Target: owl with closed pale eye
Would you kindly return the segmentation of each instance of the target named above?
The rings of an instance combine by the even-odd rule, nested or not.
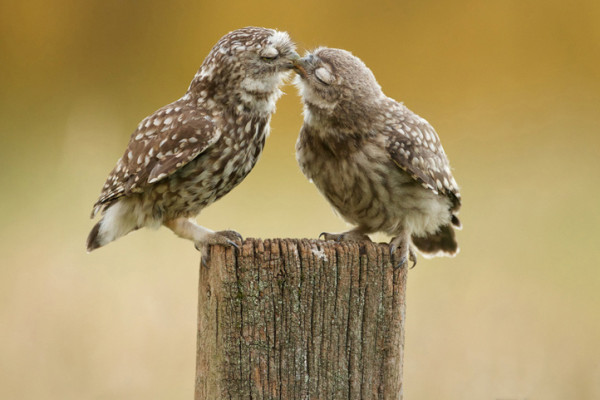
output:
[[[457,215],[461,205],[461,197],[448,160],[437,134],[429,123],[402,104],[385,95],[370,69],[357,57],[345,50],[329,48],[319,48],[295,62],[296,82],[304,107],[304,121],[296,146],[296,154],[301,170],[346,221],[356,227],[344,233],[321,233],[326,240],[369,240],[368,234],[382,232],[391,236],[390,251],[398,260],[396,267],[405,266],[409,260],[416,264],[415,248],[425,255],[454,255],[459,251],[454,229],[462,227]]]
[[[279,88],[292,69],[294,60],[299,58],[287,33],[259,27],[247,27],[229,33],[221,38],[208,54],[183,97],[161,108],[141,121],[132,135],[126,150],[108,177],[94,208],[92,217],[99,213],[103,216],[90,232],[87,241],[87,251],[92,251],[132,231],[145,227],[157,228],[164,225],[179,236],[193,241],[202,254],[205,263],[209,244],[235,245],[241,236],[233,231],[214,232],[190,220],[206,207],[228,193],[248,175],[261,155],[269,129],[270,120],[281,92]]]

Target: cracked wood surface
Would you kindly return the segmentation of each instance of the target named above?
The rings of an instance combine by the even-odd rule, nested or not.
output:
[[[200,267],[196,378],[195,399],[401,399],[405,308],[406,268],[393,270],[386,244],[344,242],[340,243],[301,239],[246,239],[237,257],[231,248],[212,246],[209,268]]]

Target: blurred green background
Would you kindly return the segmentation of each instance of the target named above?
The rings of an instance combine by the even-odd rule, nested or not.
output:
[[[458,258],[422,260],[409,276],[404,385],[406,399],[600,399],[600,188],[600,3],[596,0],[550,1],[390,1],[353,3],[348,1],[248,2],[30,0],[0,3],[0,261],[0,399],[192,399],[194,386],[197,282],[199,255],[192,246],[165,229],[138,231],[88,256],[83,243],[93,224],[87,217],[103,183],[140,119],[181,96],[212,45],[228,31],[251,24],[287,30],[302,51],[321,45],[350,49],[372,69],[386,92],[428,119],[437,129],[463,190],[462,230],[458,235],[462,251]],[[250,237],[314,237],[323,230],[336,231],[346,227],[297,169],[293,148],[303,118],[295,87],[289,85],[279,103],[264,154],[253,172],[238,188],[200,215],[198,222],[215,230],[233,228]]]

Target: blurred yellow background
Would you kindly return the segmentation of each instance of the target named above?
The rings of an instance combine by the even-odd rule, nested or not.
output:
[[[0,220],[0,399],[192,399],[194,386],[197,282],[199,255],[190,243],[176,238],[168,229],[138,231],[88,256],[83,242],[93,224],[87,217],[106,177],[141,118],[182,95],[210,48],[225,33],[250,24],[287,30],[302,51],[321,45],[350,49],[372,69],[385,91],[430,121],[438,131],[463,192],[462,230],[458,235],[462,253],[454,259],[423,260],[409,274],[404,386],[406,399],[600,399],[600,4],[597,0],[479,1],[470,0],[442,1],[253,1],[204,2],[35,0],[0,3]],[[302,121],[300,100],[291,84],[279,103],[264,154],[253,172],[238,188],[200,215],[198,222],[215,230],[233,228],[249,237],[314,237],[323,230],[336,231],[346,227],[297,169],[293,148]]]

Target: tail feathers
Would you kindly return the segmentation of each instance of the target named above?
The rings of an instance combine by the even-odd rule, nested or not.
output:
[[[423,237],[417,236],[412,236],[412,241],[419,251],[420,251],[427,256],[439,256],[437,255],[453,256],[457,254],[459,250],[453,227],[450,225],[444,225],[437,232]],[[453,220],[451,224],[455,225]]]
[[[140,222],[135,218],[135,214],[130,204],[118,202],[106,209],[103,217],[99,222],[94,225],[87,238],[87,251],[90,252],[111,242],[139,228]]]
[[[452,214],[451,218],[451,222],[454,227],[459,230],[463,229],[462,228],[462,224],[457,215],[453,214]]]
[[[106,243],[102,243],[99,234],[101,224],[103,220],[101,220],[97,223],[96,223],[90,232],[87,239],[87,251],[88,253],[102,246]]]

